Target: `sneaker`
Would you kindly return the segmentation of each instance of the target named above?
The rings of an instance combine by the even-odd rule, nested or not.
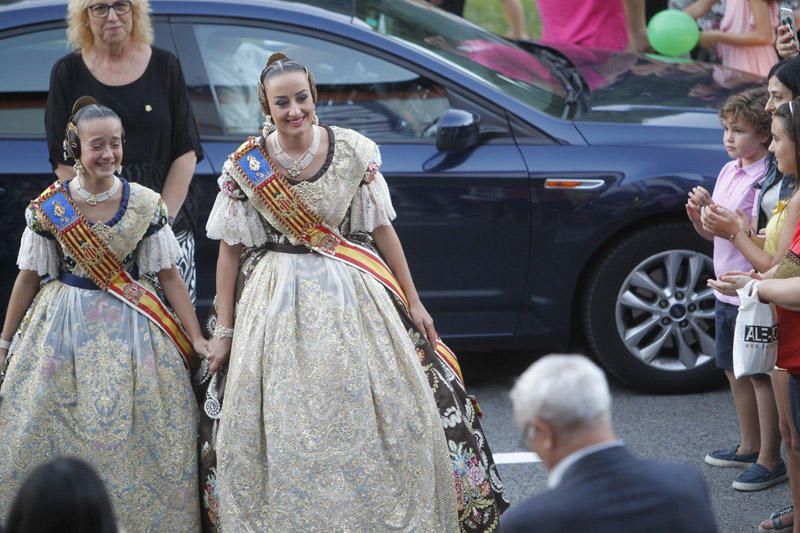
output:
[[[782,482],[788,479],[785,465],[782,463],[773,470],[769,470],[765,467],[757,463],[753,463],[748,469],[738,476],[732,484],[733,488],[740,491],[758,491],[772,486]]]
[[[705,463],[713,466],[739,468],[748,468],[752,464],[756,463],[758,456],[757,452],[752,454],[740,455],[736,453],[739,447],[738,445],[730,449],[714,451],[706,455],[704,459]]]

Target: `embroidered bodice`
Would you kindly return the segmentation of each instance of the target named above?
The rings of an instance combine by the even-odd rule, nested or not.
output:
[[[390,224],[396,215],[392,205],[387,184],[380,172],[380,154],[375,144],[354,131],[329,126],[329,156],[319,173],[311,179],[298,182],[289,182],[296,194],[331,227],[337,228],[344,235],[356,232],[370,232],[380,225]],[[265,220],[250,203],[234,175],[233,163],[230,159],[224,164],[222,173],[218,180],[220,191],[207,223],[208,238],[223,240],[230,245],[243,244],[247,247],[258,246],[266,242],[289,242],[287,238]],[[354,172],[357,160],[368,161],[365,172]],[[263,144],[263,137],[256,141]]]
[[[168,224],[166,205],[157,193],[143,186],[123,180],[122,196],[118,210],[111,220],[89,224],[92,229],[109,247],[129,271],[138,270],[141,274],[158,272],[175,264],[180,253],[180,248]],[[37,271],[41,275],[56,277],[61,273],[69,273],[86,278],[85,271],[56,239],[41,219],[37,210],[30,206],[25,211],[27,225],[23,235],[17,262],[20,268]],[[69,187],[65,185],[64,189],[69,195]]]

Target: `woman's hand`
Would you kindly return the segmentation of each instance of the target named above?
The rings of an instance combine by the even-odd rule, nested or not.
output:
[[[740,209],[735,213],[724,207],[714,204],[705,207],[701,211],[701,219],[703,228],[707,231],[719,237],[727,237],[743,230],[746,234],[749,227],[749,222],[746,215]]]
[[[413,322],[426,337],[431,346],[435,349],[436,341],[438,335],[434,327],[434,323],[432,318],[419,299],[409,303],[410,308],[409,312]]]
[[[232,338],[228,337],[213,337],[208,343],[207,358],[209,362],[209,369],[212,374],[214,374],[222,367],[229,357],[232,343]]]
[[[731,272],[720,276],[718,280],[709,279],[707,285],[721,293],[730,296],[738,296],[737,290],[744,287],[749,282],[754,279],[759,280],[763,279],[761,275],[756,272]]]
[[[399,238],[391,224],[385,224],[374,229],[372,235],[377,248],[391,270],[395,275],[403,291],[407,295],[409,303],[409,313],[413,322],[433,347],[438,336],[434,327],[433,320],[421,302],[413,282],[409,268]]]
[[[798,55],[799,51],[793,35],[788,25],[780,25],[777,29],[777,36],[775,46],[779,55],[783,59],[789,59]]]
[[[207,358],[208,354],[208,341],[204,337],[200,336],[192,340],[193,348],[198,357],[203,358]]]

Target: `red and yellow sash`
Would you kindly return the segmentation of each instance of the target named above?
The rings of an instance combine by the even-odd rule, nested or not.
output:
[[[32,204],[55,237],[82,268],[86,271],[88,276],[101,290],[105,290],[155,323],[171,339],[186,361],[187,365],[191,362],[192,343],[180,324],[155,293],[133,278],[106,244],[92,230],[69,196],[64,190],[60,182],[54,182]]]
[[[382,258],[367,248],[347,240],[329,226],[298,197],[285,179],[272,169],[260,144],[251,138],[230,156],[247,196],[259,212],[281,231],[295,241],[301,242],[316,252],[344,263],[372,276],[401,301],[408,310],[408,300],[397,279]],[[437,337],[434,350],[455,374],[463,387],[463,378],[457,358],[441,339]]]

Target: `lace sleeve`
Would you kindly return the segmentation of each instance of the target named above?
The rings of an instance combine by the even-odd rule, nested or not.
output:
[[[38,212],[30,205],[25,209],[26,227],[22,236],[17,260],[17,264],[20,269],[36,271],[40,276],[47,275],[57,278],[59,267],[58,248],[59,244],[40,219]]]
[[[246,247],[258,246],[267,241],[267,235],[259,214],[249,202],[235,199],[221,191],[218,195],[207,221],[206,227],[207,237],[214,240],[223,240],[230,245],[242,244]]]
[[[182,253],[180,246],[170,226],[164,225],[154,233],[144,238],[139,245],[139,250],[137,260],[137,264],[140,274],[152,274],[176,265]]]
[[[228,159],[223,166],[223,171],[218,180],[220,190],[208,218],[206,226],[207,237],[214,240],[222,240],[230,245],[243,244],[246,248],[261,245],[268,239],[259,214],[252,206],[243,192],[232,176],[233,163]]]
[[[57,249],[58,243],[54,239],[46,237],[34,231],[29,227],[25,227],[22,237],[17,262],[19,269],[36,271],[40,276],[48,275],[54,278],[58,276],[59,264]]]
[[[380,171],[374,169],[369,177],[369,181],[359,187],[352,201],[350,217],[350,230],[354,232],[361,231],[371,232],[376,228],[383,225],[389,225],[397,216],[392,204],[388,186]]]

